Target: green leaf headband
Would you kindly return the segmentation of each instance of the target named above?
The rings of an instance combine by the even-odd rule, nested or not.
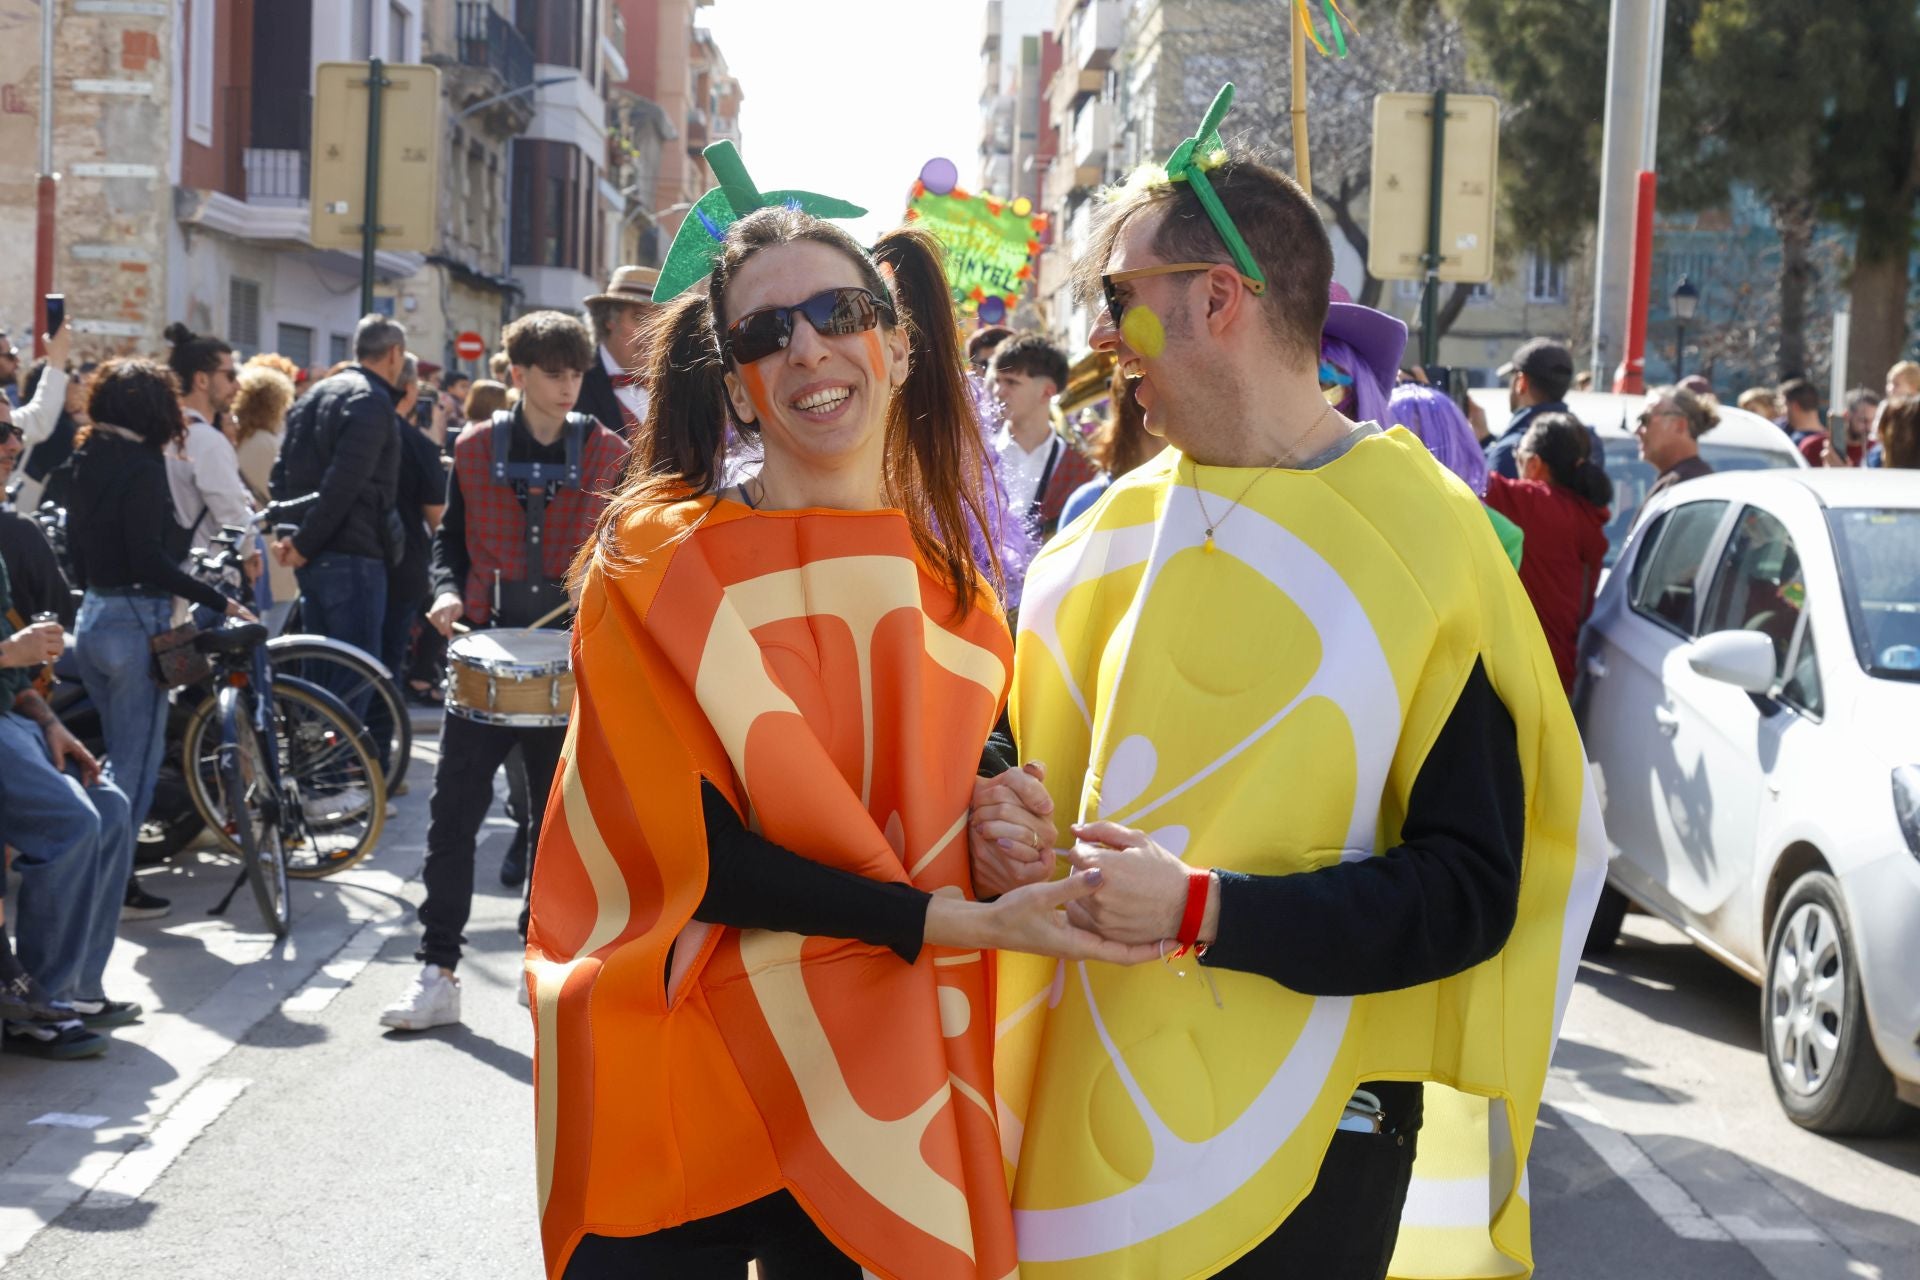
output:
[[[1235,92],[1234,84],[1228,82],[1222,86],[1206,112],[1194,136],[1187,138],[1174,149],[1164,166],[1169,182],[1188,182],[1200,201],[1214,227],[1231,253],[1237,267],[1255,294],[1264,294],[1266,283],[1264,275],[1208,180],[1206,171],[1225,162],[1226,152],[1218,130],[1221,121],[1230,109]]]
[[[784,190],[761,193],[752,181],[732,141],[724,140],[708,145],[702,153],[719,184],[700,198],[680,225],[660,271],[652,296],[656,304],[669,301],[711,272],[721,253],[727,228],[755,210],[786,205],[819,218],[854,218],[864,216],[868,210],[842,200],[806,191]]]

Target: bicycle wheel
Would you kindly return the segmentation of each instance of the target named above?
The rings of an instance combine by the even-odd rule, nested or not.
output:
[[[395,794],[406,778],[413,737],[410,713],[400,687],[381,662],[357,647],[324,636],[309,634],[287,634],[268,641],[268,657],[276,676],[289,675],[332,692],[369,727],[376,755],[386,775],[389,794]]]
[[[219,699],[219,718],[222,740],[218,751],[224,812],[235,817],[232,828],[249,885],[264,920],[276,938],[286,937],[290,923],[290,895],[281,829],[281,801],[252,719],[252,702],[239,689],[223,689]]]
[[[355,865],[372,850],[384,825],[387,797],[385,779],[363,729],[332,693],[292,677],[277,677],[273,689],[282,795],[281,824],[288,874],[298,878],[321,878]],[[229,833],[217,785],[217,722],[207,708],[197,709],[186,729],[183,756],[194,763],[186,772],[195,802],[209,826],[231,850],[237,847]]]

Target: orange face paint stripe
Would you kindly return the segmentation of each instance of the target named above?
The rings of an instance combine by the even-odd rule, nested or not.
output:
[[[877,383],[884,384],[886,380],[885,360],[880,337],[877,329],[865,331],[862,336],[869,359],[870,367]]]

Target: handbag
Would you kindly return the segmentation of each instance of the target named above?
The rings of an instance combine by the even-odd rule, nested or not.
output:
[[[189,622],[150,636],[149,644],[152,657],[152,674],[157,683],[169,691],[202,682],[212,677],[212,668],[209,658],[195,648],[194,642],[201,630]]]

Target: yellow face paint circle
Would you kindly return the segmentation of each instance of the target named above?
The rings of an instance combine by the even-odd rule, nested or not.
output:
[[[1165,333],[1161,320],[1154,311],[1147,307],[1137,304],[1126,308],[1121,325],[1121,334],[1128,346],[1144,357],[1152,359],[1160,356],[1165,346]]]
[[[1026,217],[1032,212],[1032,202],[1026,197],[1022,196],[1015,199],[1010,209],[1016,217]]]

